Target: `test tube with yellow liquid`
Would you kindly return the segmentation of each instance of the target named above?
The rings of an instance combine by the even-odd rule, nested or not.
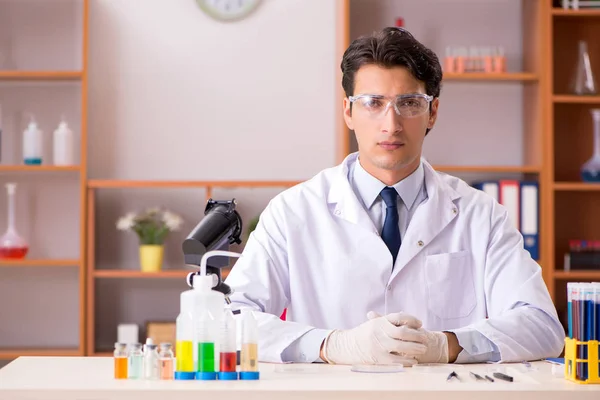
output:
[[[241,357],[239,378],[242,380],[255,380],[259,379],[258,357],[258,323],[251,309],[245,308],[241,310],[242,316],[242,340]]]
[[[175,351],[176,363],[176,370],[174,376],[176,380],[195,380],[194,356],[193,345],[194,341],[193,334],[193,317],[192,313],[193,307],[193,300],[192,291],[190,290],[185,292],[181,293],[180,302],[180,313],[176,320],[176,347]]]

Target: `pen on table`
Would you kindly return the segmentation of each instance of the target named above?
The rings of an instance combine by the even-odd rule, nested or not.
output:
[[[493,375],[496,378],[510,382],[513,382],[513,377],[499,372],[494,372]]]
[[[483,377],[476,373],[472,372],[470,372],[470,375],[473,377],[477,380],[486,380]]]
[[[485,375],[485,379],[486,379],[491,382],[495,382],[493,381],[495,380],[487,375]]]
[[[449,381],[454,377],[458,380],[460,381],[460,379],[456,373],[457,372],[453,371],[448,375],[447,380],[448,381]]]

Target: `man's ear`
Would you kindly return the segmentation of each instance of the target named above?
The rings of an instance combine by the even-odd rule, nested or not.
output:
[[[438,113],[439,105],[439,98],[433,98],[431,106],[430,115],[427,127],[428,129],[432,129],[436,122]]]
[[[353,126],[352,115],[351,102],[346,96],[343,101],[343,105],[344,111],[343,111],[345,123],[350,130],[354,130]]]

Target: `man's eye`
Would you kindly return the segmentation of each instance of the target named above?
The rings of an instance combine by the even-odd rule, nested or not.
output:
[[[363,105],[365,108],[374,109],[380,108],[383,106],[383,102],[381,100],[375,99],[364,99],[363,101]]]

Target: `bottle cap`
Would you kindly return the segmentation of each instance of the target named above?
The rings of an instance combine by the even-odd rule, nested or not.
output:
[[[196,375],[196,379],[199,380],[216,380],[217,378],[217,373],[215,372],[197,372]]]
[[[182,371],[175,371],[174,376],[175,380],[194,380],[195,378],[196,373],[192,372]]]
[[[193,285],[194,289],[202,290],[205,291],[209,291],[212,289],[213,283],[213,279],[211,275],[196,275],[193,279]]]
[[[260,376],[259,372],[255,372],[243,371],[239,373],[239,376],[240,380],[258,380]]]
[[[219,372],[218,375],[218,379],[221,380],[238,380],[238,373],[236,372]]]

